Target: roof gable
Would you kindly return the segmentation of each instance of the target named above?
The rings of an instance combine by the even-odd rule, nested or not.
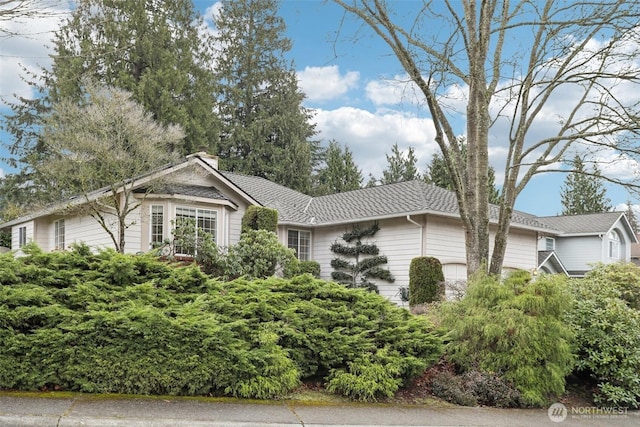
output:
[[[561,236],[599,235],[608,233],[619,221],[630,235],[634,235],[624,213],[620,212],[606,212],[604,213],[598,213],[578,215],[538,217],[540,221],[550,227],[559,231]]]

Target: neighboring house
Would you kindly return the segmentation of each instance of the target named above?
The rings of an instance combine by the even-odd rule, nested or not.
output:
[[[538,247],[540,254],[540,270],[551,273],[564,273],[571,277],[583,277],[596,263],[631,262],[631,248],[639,242],[624,212],[607,212],[602,213],[566,216],[541,217],[537,219],[551,228],[560,231],[557,235],[544,236],[539,242]]]
[[[632,243],[631,246],[631,262],[635,264],[640,266],[640,243]],[[640,242],[640,234],[636,234],[636,240],[637,238]]]
[[[239,241],[243,214],[249,205],[260,205],[275,208],[279,212],[278,235],[280,242],[295,250],[299,259],[319,261],[322,278],[331,279],[331,244],[356,225],[366,226],[376,221],[381,229],[373,238],[380,250],[388,259],[387,267],[396,278],[395,283],[377,282],[380,293],[395,302],[400,302],[400,287],[408,286],[409,263],[416,256],[434,256],[443,264],[445,278],[450,281],[466,279],[466,260],[464,234],[454,193],[420,181],[412,181],[367,188],[327,196],[311,197],[259,177],[219,171],[217,157],[202,152],[188,156],[183,162],[165,167],[132,181],[140,206],[130,214],[132,224],[126,231],[125,251],[130,253],[145,252],[170,237],[176,219],[193,218],[201,230],[210,233],[219,246],[228,246]],[[563,242],[582,236],[553,223],[553,219],[537,217],[516,211],[512,218],[503,270],[524,269],[534,271],[540,266],[542,271],[553,272],[589,269],[576,261],[570,245]],[[12,229],[12,248],[18,251],[28,242],[34,241],[45,251],[66,249],[71,243],[82,242],[95,248],[114,247],[108,235],[88,214],[76,209],[86,203],[85,198],[77,198],[1,225],[0,229]],[[628,235],[628,223],[623,214],[602,214],[616,218],[603,233],[616,232],[619,236],[617,252],[611,247],[618,259],[629,260],[629,243],[638,241]],[[105,195],[105,189],[89,194],[89,200],[96,200]],[[491,223],[495,223],[498,213],[497,206],[491,206]],[[539,251],[549,251],[539,263]],[[588,258],[587,262],[608,260],[604,256],[597,259]],[[554,240],[553,246],[546,246],[549,238]],[[496,230],[491,227],[491,238]]]

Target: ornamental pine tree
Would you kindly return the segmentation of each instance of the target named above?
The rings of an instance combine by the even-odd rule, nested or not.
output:
[[[331,246],[331,250],[336,256],[330,263],[334,270],[331,274],[333,280],[352,288],[365,288],[371,291],[378,292],[377,285],[370,279],[378,279],[393,283],[395,279],[389,270],[379,267],[387,262],[387,257],[379,254],[379,249],[375,243],[368,243],[367,240],[375,235],[380,230],[377,222],[371,226],[364,229],[357,225],[349,232],[345,232],[342,236],[343,243],[335,241]]]

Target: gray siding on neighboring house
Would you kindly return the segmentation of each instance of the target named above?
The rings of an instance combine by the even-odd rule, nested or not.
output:
[[[568,271],[584,271],[592,269],[589,264],[602,261],[602,239],[597,236],[573,236],[569,238],[556,239],[556,252],[567,270]]]

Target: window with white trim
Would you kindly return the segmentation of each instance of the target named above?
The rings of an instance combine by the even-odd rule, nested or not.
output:
[[[54,246],[56,250],[65,250],[65,219],[61,219],[54,222]]]
[[[545,240],[545,250],[550,251],[556,250],[555,249],[555,239],[550,237],[546,237]]]
[[[620,237],[617,231],[613,230],[608,234],[609,242],[608,249],[608,254],[609,258],[615,259],[619,259]]]
[[[23,227],[19,227],[18,246],[20,248],[26,245],[27,241],[27,230],[26,226],[21,226]]]
[[[151,205],[150,232],[150,243],[152,247],[156,247],[162,244],[164,240],[164,209],[162,205]]]
[[[217,211],[206,209],[193,208],[177,207],[175,217],[175,226],[177,231],[182,226],[193,226],[195,235],[187,236],[183,236],[183,241],[176,245],[175,251],[179,254],[190,255],[195,255],[196,249],[196,244],[203,233],[210,234],[214,242],[217,242]]]
[[[296,253],[297,258],[300,260],[306,261],[310,260],[310,245],[311,233],[310,231],[292,230],[288,230],[288,248],[294,249]]]

